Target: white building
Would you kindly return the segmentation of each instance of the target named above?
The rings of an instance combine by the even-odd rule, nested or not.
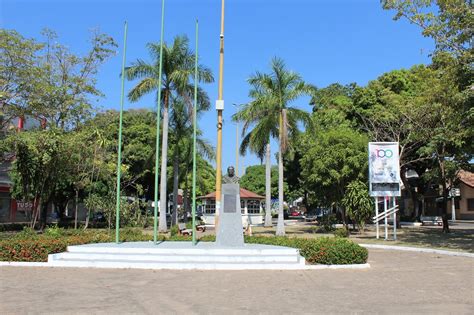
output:
[[[264,199],[266,198],[255,193],[242,188],[240,188],[240,196],[242,219],[243,226],[247,226],[248,224],[255,225],[263,224],[264,220]],[[203,219],[206,225],[207,224],[213,225],[215,222],[215,191],[207,195],[198,197],[198,198],[202,200]]]

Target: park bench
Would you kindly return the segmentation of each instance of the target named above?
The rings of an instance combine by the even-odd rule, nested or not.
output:
[[[434,225],[438,225],[440,226],[443,224],[442,217],[438,216],[421,216],[420,219],[422,223],[422,225],[430,224]]]
[[[186,228],[186,224],[182,223],[179,223],[178,226],[178,233],[181,235],[192,235],[192,230]]]
[[[186,228],[186,224],[182,223],[179,223],[178,226],[178,233],[181,235],[192,235],[192,230]],[[206,228],[205,225],[196,225],[196,230],[201,232],[205,232]]]

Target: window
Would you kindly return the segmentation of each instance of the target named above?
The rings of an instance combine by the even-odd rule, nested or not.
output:
[[[245,214],[245,200],[241,200],[240,202],[241,208],[241,214]]]
[[[474,198],[471,198],[467,199],[467,210],[470,211],[474,211]]]
[[[215,214],[216,211],[215,200],[207,199],[205,205],[205,214]]]
[[[260,202],[257,200],[248,200],[247,203],[247,210],[249,214],[259,214],[260,212]]]

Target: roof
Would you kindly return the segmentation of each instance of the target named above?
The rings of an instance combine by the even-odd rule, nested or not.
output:
[[[244,189],[245,188],[240,188],[240,198],[243,199],[265,199],[265,197],[257,194],[248,190]],[[207,194],[208,195],[198,197],[198,198],[203,199],[215,199],[215,194],[216,196],[215,190],[214,192]]]
[[[469,186],[473,188],[474,188],[474,173],[468,171],[462,170],[461,170],[458,175],[460,181]]]

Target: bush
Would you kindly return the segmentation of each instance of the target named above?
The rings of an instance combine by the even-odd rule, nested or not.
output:
[[[44,234],[50,237],[58,238],[59,237],[64,235],[65,233],[65,229],[63,228],[61,228],[56,225],[56,226],[49,227],[45,230]]]
[[[292,238],[282,237],[263,237],[246,237],[245,239],[247,243],[274,245],[291,247],[300,249],[300,253],[309,263],[316,264],[361,264],[367,262],[368,254],[368,250],[347,239],[341,238],[334,238],[324,237],[313,239]]]
[[[334,234],[335,237],[346,238],[349,236],[349,231],[345,228],[339,228],[335,230],[333,234]]]
[[[178,225],[174,225],[170,227],[170,235],[171,237],[175,236],[179,234],[178,231],[179,233],[178,229]]]
[[[331,232],[335,230],[335,228],[334,226],[337,222],[336,216],[333,214],[324,214],[321,220],[321,225],[325,233]]]

